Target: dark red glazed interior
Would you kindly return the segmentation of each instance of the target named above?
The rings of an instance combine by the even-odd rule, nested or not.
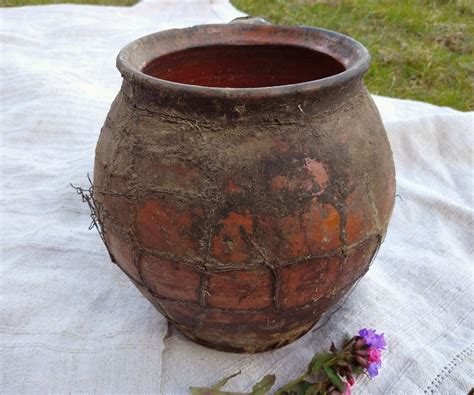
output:
[[[303,47],[288,45],[215,45],[211,46],[191,48],[161,56],[148,63],[143,69],[143,73],[161,79],[186,84],[210,87],[245,88],[265,87],[287,85],[316,80],[335,75],[345,71],[345,67],[333,57],[323,53]]]

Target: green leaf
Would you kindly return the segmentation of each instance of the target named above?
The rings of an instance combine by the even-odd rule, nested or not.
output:
[[[323,366],[325,364],[333,358],[334,358],[334,355],[326,352],[322,352],[324,353],[317,353],[313,358],[309,364],[308,367],[308,373],[312,375],[318,372]]]
[[[304,395],[320,395],[321,393],[321,383],[315,383],[308,387],[305,392]]]
[[[264,377],[257,383],[252,387],[252,395],[266,395],[275,382],[275,375],[267,375]]]
[[[210,388],[192,387],[190,387],[190,391],[192,395],[220,395],[212,389]]]
[[[233,374],[221,380],[211,387],[213,389],[220,389],[231,379],[241,374],[241,371],[238,372]]]
[[[222,391],[215,389],[203,387],[190,387],[190,391],[192,395],[224,395],[226,394]]]
[[[323,366],[323,369],[331,382],[338,390],[338,391],[343,392],[345,391],[345,385],[339,376],[330,368]]]
[[[209,388],[201,387],[190,387],[191,394],[194,395],[252,395],[248,393],[232,392],[222,391],[218,389]]]
[[[237,393],[231,392],[222,391],[220,390],[231,378],[235,377],[241,373],[240,371],[221,380],[209,388],[207,387],[190,387],[191,394],[194,395],[250,395],[248,394]]]
[[[313,386],[315,385],[307,381],[304,380],[297,383],[296,383],[290,387],[286,388],[283,394],[288,395],[306,395],[306,391]]]

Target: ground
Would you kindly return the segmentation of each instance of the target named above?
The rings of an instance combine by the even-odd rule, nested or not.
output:
[[[236,7],[247,13],[264,17],[275,23],[286,24],[302,24],[321,27],[350,35],[364,44],[372,54],[372,66],[365,80],[370,91],[380,95],[426,101],[434,104],[453,107],[462,110],[474,110],[474,22],[474,2],[467,0],[285,0],[231,0]],[[114,5],[133,5],[135,0],[71,0],[67,2]],[[52,0],[0,0],[0,5],[9,6],[63,2]]]

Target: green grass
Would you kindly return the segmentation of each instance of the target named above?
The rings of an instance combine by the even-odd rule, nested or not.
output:
[[[57,4],[69,3],[78,4],[102,5],[119,6],[130,6],[138,2],[135,0],[0,0],[0,7],[8,7],[19,6],[34,5]]]
[[[282,24],[302,24],[320,27],[341,32],[353,37],[365,45],[372,55],[372,65],[365,79],[368,89],[375,94],[426,101],[434,104],[452,107],[463,110],[474,109],[474,61],[473,48],[474,26],[474,1],[457,1],[399,0],[395,1],[377,0],[232,0],[233,4],[238,8],[252,15],[265,17],[272,22]]]
[[[351,36],[363,43],[372,54],[372,66],[365,79],[368,89],[375,94],[426,101],[434,104],[454,107],[461,110],[474,109],[474,1],[469,0],[259,0],[231,0],[236,7],[249,14],[266,18],[274,23],[293,25],[302,24],[320,27],[341,32]],[[134,0],[73,0],[68,2],[115,5],[132,5]],[[0,0],[0,5],[10,5],[42,4],[60,1],[54,0]]]

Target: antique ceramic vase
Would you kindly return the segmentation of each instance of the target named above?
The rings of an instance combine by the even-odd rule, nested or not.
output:
[[[111,257],[149,301],[187,337],[212,348],[240,352],[257,352],[286,345],[305,333],[365,274],[385,235],[394,202],[395,176],[391,150],[377,110],[362,80],[371,60],[364,46],[344,35],[311,27],[286,27],[263,24],[206,25],[160,32],[134,41],[120,52],[116,64],[123,77],[123,85],[109,112],[97,145],[94,175],[94,200],[100,223]]]

